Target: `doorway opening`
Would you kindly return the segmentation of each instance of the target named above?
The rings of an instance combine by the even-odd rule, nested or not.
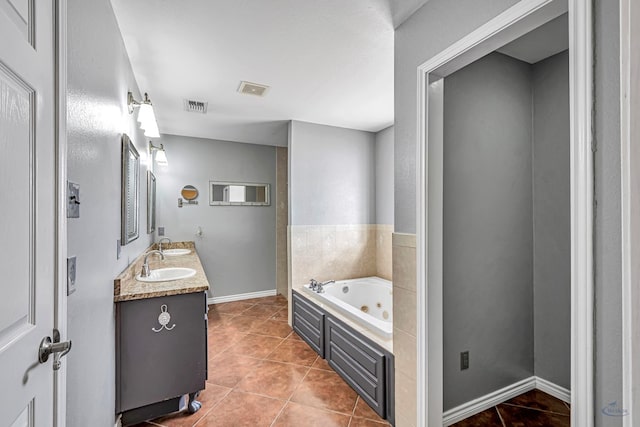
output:
[[[450,425],[536,387],[571,404],[572,425],[592,426],[591,323],[591,230],[592,170],[590,126],[590,9],[576,2],[539,0],[519,3],[418,68],[420,116],[418,219],[418,387],[419,425]]]

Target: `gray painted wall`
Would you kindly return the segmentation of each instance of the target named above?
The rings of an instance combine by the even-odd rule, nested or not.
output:
[[[444,284],[445,410],[467,401],[486,394],[533,374],[570,389],[570,306],[570,218],[568,53],[564,52],[531,66],[495,52],[445,79]],[[459,370],[459,352],[471,350],[472,368],[467,373]],[[520,368],[521,378],[514,377],[515,367]]]
[[[532,65],[533,113],[534,141],[533,145],[534,273],[534,305],[535,375],[561,386],[570,390],[571,368],[571,257],[570,222],[570,180],[569,75],[568,51],[565,51]]]
[[[77,291],[68,297],[68,335],[73,341],[73,349],[65,359],[67,369],[67,427],[97,426],[112,427],[115,422],[115,325],[113,295],[113,279],[152,243],[151,236],[146,234],[146,167],[141,167],[140,210],[140,238],[122,248],[121,258],[117,260],[116,243],[120,235],[120,208],[121,134],[125,131],[129,135],[143,158],[146,154],[146,140],[138,128],[134,115],[128,115],[126,100],[127,91],[131,89],[139,100],[140,95],[109,0],[71,0],[67,2],[68,27],[68,180],[80,184],[81,218],[68,220],[68,254],[77,256]]]
[[[395,66],[394,70],[395,92],[394,97],[395,109],[395,142],[394,146],[395,168],[395,232],[415,233],[416,229],[416,119],[417,115],[416,106],[416,70],[419,65],[494,17],[516,3],[518,0],[430,0],[420,9],[395,30]]]
[[[447,77],[444,86],[444,206],[443,219],[444,410],[449,409],[533,375],[533,284],[532,155],[531,146],[532,136],[531,65],[497,53],[493,53]],[[461,371],[459,359],[462,351],[470,351],[470,370]]]
[[[162,134],[161,141],[164,145],[169,162],[168,167],[156,167],[157,187],[157,226],[165,226],[165,235],[175,241],[194,240],[206,274],[211,286],[210,295],[216,297],[276,289],[276,211],[275,207],[276,175],[276,147]],[[271,183],[271,206],[209,206],[209,180],[217,181]],[[186,205],[182,208],[176,207],[181,190],[184,185],[193,185],[199,190],[198,205]],[[195,236],[198,225],[202,228],[203,236]]]
[[[620,113],[620,8],[618,0],[594,0],[595,33],[595,69],[595,113],[594,120],[596,151],[594,156],[595,168],[595,234],[594,238],[595,288],[595,412],[597,426],[622,426],[621,417],[608,417],[600,411],[611,402],[622,402],[622,344],[621,331],[622,327],[621,260],[621,206]]]
[[[290,211],[291,218],[290,225],[375,224],[376,207],[375,198],[375,133],[296,121],[292,121],[290,127],[289,157]]]
[[[382,130],[375,134],[375,183],[376,205],[376,224],[394,224],[394,128],[392,126]]]

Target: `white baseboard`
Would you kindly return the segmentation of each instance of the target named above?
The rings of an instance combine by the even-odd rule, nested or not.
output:
[[[528,391],[533,390],[536,386],[536,378],[533,376],[517,382],[513,384],[461,405],[443,413],[443,426],[449,426],[490,408]]]
[[[550,395],[567,403],[571,403],[571,391],[565,388],[544,379],[536,376],[536,389],[544,392]]]
[[[530,390],[537,389],[546,393],[565,402],[570,403],[571,399],[571,392],[564,388],[539,377],[532,376],[501,389],[466,403],[447,411],[443,415],[443,426],[449,426],[506,401]]]
[[[275,296],[278,290],[274,289],[270,290],[254,292],[225,296],[209,298],[207,302],[209,305],[219,303],[237,301],[250,299],[271,296]]]

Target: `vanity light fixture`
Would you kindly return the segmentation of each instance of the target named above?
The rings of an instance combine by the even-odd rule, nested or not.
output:
[[[140,128],[144,130],[144,136],[152,138],[156,138],[160,137],[159,131],[152,104],[146,92],[143,101],[137,101],[129,90],[127,98],[129,113],[132,114],[137,107],[139,111],[137,120],[140,124]]]
[[[153,151],[156,151],[155,160],[158,165],[162,165],[164,166],[168,165],[168,159],[167,159],[165,150],[162,143],[159,147],[153,145],[151,141],[149,143],[149,151],[153,159]]]

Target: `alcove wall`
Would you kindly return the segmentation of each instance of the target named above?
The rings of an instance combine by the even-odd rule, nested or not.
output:
[[[535,375],[567,389],[570,383],[570,255],[568,55],[566,51],[532,64],[498,53],[492,53],[447,77],[444,84],[444,267],[443,271],[444,357],[444,411]],[[460,353],[464,351],[471,353],[469,370],[461,370]]]

